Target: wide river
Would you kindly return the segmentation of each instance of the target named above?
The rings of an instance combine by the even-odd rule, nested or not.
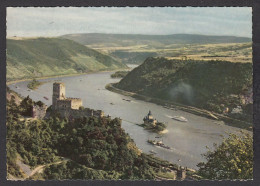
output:
[[[40,100],[49,106],[51,105],[52,89],[52,84],[57,81],[65,83],[67,97],[77,97],[83,99],[83,106],[95,109],[100,109],[104,111],[106,115],[109,115],[113,117],[119,117],[123,119],[122,126],[125,130],[134,140],[136,144],[143,152],[148,153],[153,150],[158,154],[154,155],[177,164],[195,169],[197,169],[196,165],[200,162],[205,160],[201,154],[207,151],[206,146],[212,147],[214,143],[220,143],[222,139],[221,135],[226,135],[225,132],[232,132],[240,130],[233,127],[227,126],[219,122],[178,110],[176,111],[170,110],[155,104],[138,100],[109,91],[105,89],[105,84],[118,82],[121,79],[114,79],[110,78],[111,72],[102,72],[72,77],[49,78],[41,81],[47,82],[35,90],[30,92],[27,87],[28,81],[21,82],[9,85],[10,88],[23,96],[29,95],[32,99],[36,101]],[[165,122],[167,125],[168,133],[164,134],[159,139],[157,134],[149,132],[138,126],[132,123],[142,123],[143,117],[148,114],[149,109],[158,121]],[[172,147],[171,151],[166,149],[152,145],[146,142],[149,139],[162,140],[164,144]],[[181,122],[171,119],[172,116],[184,116],[189,122]],[[122,99],[128,99],[132,100],[131,103]],[[48,100],[44,99],[44,96],[48,98]]]

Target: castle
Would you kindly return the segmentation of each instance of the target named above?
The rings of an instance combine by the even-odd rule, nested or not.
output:
[[[53,83],[53,90],[52,101],[52,105],[54,110],[65,109],[79,109],[82,105],[82,100],[79,98],[66,98],[65,93],[65,85],[62,83],[55,83],[57,82]]]
[[[92,116],[99,117],[103,117],[104,115],[103,111],[101,110],[95,110],[88,108],[83,108],[82,104],[82,100],[79,98],[66,98],[65,93],[65,87],[64,83],[60,83],[55,82],[53,85],[52,105],[52,110],[57,112],[63,117],[69,118],[70,119],[80,117],[88,117]]]
[[[149,109],[149,111],[148,115],[144,117],[143,122],[144,120],[144,124],[149,125],[155,126],[157,124],[157,120],[153,118],[151,111]]]

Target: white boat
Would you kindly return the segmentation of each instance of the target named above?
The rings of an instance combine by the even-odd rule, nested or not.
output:
[[[181,116],[176,116],[172,117],[172,119],[183,122],[187,122],[188,121],[185,117]]]
[[[152,154],[157,154],[157,152],[153,150],[148,151]]]

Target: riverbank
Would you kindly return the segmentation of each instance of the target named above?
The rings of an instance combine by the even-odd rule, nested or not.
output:
[[[92,74],[100,72],[115,72],[121,70],[128,70],[128,68],[124,69],[119,69],[109,70],[97,71],[93,71],[84,73],[70,74],[63,75],[49,76],[36,77],[27,79],[23,79],[11,81],[7,81],[6,84],[7,85],[8,85],[21,82],[26,81],[32,81],[34,79],[39,80],[43,80],[51,78],[55,78],[68,77],[74,77],[83,75]]]
[[[173,102],[150,97],[127,91],[119,89],[115,87],[114,87],[112,83],[106,85],[106,89],[113,92],[127,96],[129,96],[140,100],[154,103],[165,107],[165,108],[173,110],[176,109],[191,113],[197,115],[211,119],[223,121],[225,124],[230,126],[248,130],[252,132],[252,127],[253,125],[247,122],[239,120],[220,114],[216,113],[206,110],[197,108],[190,106],[188,106]]]
[[[44,82],[42,82],[38,81],[34,79],[28,83],[27,87],[32,90],[36,90],[38,87],[44,84]]]

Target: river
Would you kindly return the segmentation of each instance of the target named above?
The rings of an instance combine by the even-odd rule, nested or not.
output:
[[[28,95],[35,101],[41,100],[43,102],[47,105],[51,105],[52,89],[52,84],[57,81],[65,83],[67,97],[77,97],[82,99],[84,107],[103,110],[106,115],[110,115],[113,117],[119,117],[123,119],[122,126],[125,130],[134,140],[139,149],[148,154],[152,150],[156,152],[155,156],[159,157],[182,166],[186,166],[190,168],[197,169],[196,165],[200,162],[205,160],[201,154],[207,151],[206,146],[212,148],[213,143],[220,143],[222,139],[221,135],[226,135],[225,132],[230,132],[239,131],[239,129],[225,125],[221,122],[212,120],[185,112],[177,110],[177,111],[167,109],[162,106],[128,97],[109,91],[105,89],[105,84],[118,82],[121,79],[113,79],[109,76],[114,72],[101,72],[91,74],[69,77],[50,78],[38,81],[46,82],[37,89],[38,90],[29,91],[27,87],[28,81],[20,82],[9,85],[10,88],[24,97]],[[168,133],[164,134],[160,138],[156,138],[157,134],[149,132],[138,126],[132,123],[142,123],[144,116],[148,114],[149,109],[158,121],[166,123],[168,131]],[[164,144],[173,148],[169,150],[159,147],[157,147],[147,143],[148,139],[162,140]],[[181,122],[171,119],[172,116],[184,116],[189,122]],[[122,99],[129,99],[131,102],[126,101]],[[47,101],[44,97],[50,98]]]

